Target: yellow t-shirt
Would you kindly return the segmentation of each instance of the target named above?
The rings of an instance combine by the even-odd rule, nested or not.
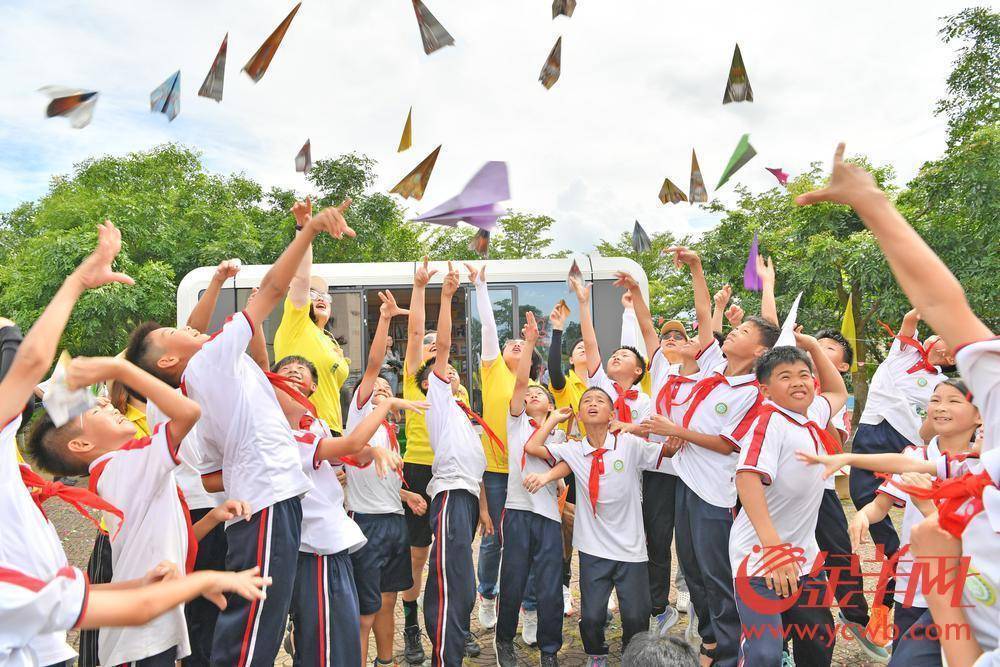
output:
[[[570,407],[576,412],[579,407],[579,402],[583,394],[587,388],[586,382],[582,379],[571,369],[565,377],[565,385],[563,389],[557,390],[550,384],[549,388],[556,402],[556,408]],[[568,422],[563,426],[564,430],[568,429],[570,424],[574,424],[573,429],[578,430],[581,437],[586,434],[585,428],[582,423],[574,418]]]
[[[309,318],[309,302],[301,307],[296,307],[286,298],[282,319],[274,337],[274,348],[275,362],[292,355],[303,356],[317,367],[317,390],[310,398],[322,419],[336,432],[343,432],[340,391],[349,374],[349,362],[344,356],[341,347]]]
[[[126,419],[133,423],[136,428],[136,432],[135,437],[139,439],[150,436],[150,432],[145,413],[129,403],[124,414]]]
[[[483,419],[503,443],[506,450],[507,444],[507,417],[510,411],[510,403],[516,382],[516,375],[508,368],[501,355],[492,360],[481,362],[481,381],[483,400]],[[508,473],[507,453],[500,451],[484,432],[482,438],[487,464],[486,470],[490,472]]]
[[[429,440],[425,415],[414,412],[406,411],[405,419],[406,448],[404,454],[404,462],[432,466],[434,459],[434,455]],[[421,401],[426,401],[426,394],[420,389],[415,372],[411,373],[404,359],[403,376],[403,396],[404,400]],[[468,404],[469,398],[467,389],[462,385],[459,390],[459,397]]]

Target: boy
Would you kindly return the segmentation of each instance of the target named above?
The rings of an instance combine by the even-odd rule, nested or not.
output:
[[[264,372],[244,352],[254,332],[254,323],[264,321],[284,296],[297,267],[314,238],[324,230],[336,238],[355,235],[342,216],[350,201],[312,217],[265,275],[255,298],[212,338],[190,329],[175,329],[148,323],[135,330],[125,357],[148,372],[184,390],[204,411],[198,433],[205,455],[201,470],[207,491],[226,491],[229,496],[242,498],[251,505],[251,521],[232,523],[227,529],[227,569],[240,570],[256,565],[274,581],[264,602],[248,604],[236,599],[218,616],[213,641],[212,662],[221,666],[271,665],[279,649],[291,598],[301,531],[301,496],[312,487],[294,450],[292,435]]]
[[[522,486],[522,475],[546,471],[549,466],[538,458],[525,456],[524,444],[552,410],[554,402],[547,390],[538,385],[529,386],[531,354],[522,354],[518,363],[516,381],[510,403],[507,423],[509,472],[507,493],[499,530],[502,546],[500,570],[499,614],[496,633],[497,664],[503,667],[517,667],[513,641],[516,629],[520,604],[530,578],[537,596],[537,640],[541,651],[541,667],[556,667],[558,663],[556,655],[562,645],[562,625],[563,607],[561,595],[562,535],[556,487],[552,483],[536,494],[528,494]],[[523,334],[528,351],[535,348],[539,335],[538,327],[532,312],[528,310]],[[554,442],[565,441],[565,433],[559,429],[548,439]]]
[[[678,438],[686,443],[673,458],[672,463],[678,475],[675,532],[676,548],[699,622],[699,633],[703,639],[702,652],[722,667],[729,667],[737,662],[739,621],[732,589],[732,570],[726,554],[737,496],[733,480],[739,449],[739,442],[748,431],[760,402],[759,388],[752,370],[756,360],[776,342],[780,333],[777,327],[761,317],[751,317],[729,332],[720,350],[726,357],[715,367],[703,355],[720,351],[717,345],[710,345],[697,362],[707,373],[692,387],[679,422],[657,414],[651,421],[652,433],[669,438]],[[691,267],[696,310],[700,322],[710,318],[711,298],[707,288],[698,255],[686,247],[672,248],[676,263]],[[698,328],[710,331],[710,325]]]
[[[360,611],[362,664],[367,666],[369,637],[374,627],[377,655],[373,665],[393,665],[394,609],[398,592],[408,590],[413,586],[408,539],[402,501],[404,493],[414,512],[426,512],[426,505],[421,496],[402,489],[402,473],[379,477],[371,467],[347,466],[346,505],[352,517],[367,538],[367,543],[352,555],[353,566]],[[369,352],[367,368],[354,393],[347,416],[346,427],[349,434],[376,408],[393,397],[389,382],[379,375],[388,345],[387,334],[392,317],[408,313],[398,307],[391,293],[381,293],[380,317]],[[396,425],[384,420],[367,444],[373,447],[380,447],[399,454]]]
[[[960,283],[915,231],[906,222],[864,168],[843,162],[845,146],[841,142],[835,152],[831,177],[827,187],[797,197],[796,204],[806,205],[827,201],[852,206],[877,239],[899,284],[914,307],[955,352],[958,368],[969,387],[983,420],[986,437],[983,448],[988,455],[1000,437],[1000,342],[970,308]],[[974,528],[961,542],[941,530],[937,520],[929,519],[915,527],[911,535],[911,544],[915,556],[931,556],[928,577],[937,576],[936,556],[971,556],[978,563],[996,564],[997,535],[990,527],[990,513],[981,512],[968,524]],[[981,658],[984,663],[1000,660],[997,638],[1000,634],[1000,625],[994,608],[974,602],[983,613],[981,626],[975,628],[975,638],[947,633],[940,638],[943,650],[949,665],[967,665]],[[931,591],[926,597],[935,621],[941,627],[960,627],[969,621],[963,608],[952,605],[947,596]],[[987,468],[993,486],[982,490],[996,501],[1000,470]],[[945,562],[941,567],[955,567]]]
[[[135,425],[110,405],[99,405],[57,429],[47,414],[37,421],[27,442],[29,451],[42,468],[59,475],[90,475],[89,489],[121,510],[122,518],[106,517],[112,552],[112,584],[118,584],[142,577],[151,563],[166,561],[183,563],[186,574],[193,570],[198,538],[222,522],[247,512],[243,503],[229,501],[192,528],[187,507],[172,475],[179,466],[179,445],[201,414],[198,405],[128,362],[115,358],[76,359],[67,368],[67,383],[72,387],[85,387],[108,380],[123,383],[158,404],[169,421],[156,424],[151,437],[135,438]],[[102,628],[98,644],[101,664],[141,663],[144,667],[169,666],[190,653],[183,608],[179,607],[140,628]]]
[[[805,631],[792,633],[795,664],[829,666],[833,655],[832,618],[829,609],[810,607],[808,590],[823,590],[825,576],[817,574],[819,551],[815,537],[817,518],[824,491],[822,471],[795,458],[796,451],[827,452],[840,446],[824,428],[831,418],[846,403],[847,393],[842,377],[813,338],[797,334],[798,347],[780,346],[765,353],[758,362],[756,373],[766,399],[751,431],[745,436],[736,473],[736,485],[742,507],[732,526],[729,554],[737,592],[737,605],[744,630],[740,645],[740,662],[750,665],[777,665],[782,661],[783,623],[797,626]],[[797,600],[783,610],[765,608],[766,602],[797,594]],[[801,550],[798,558],[773,564],[772,555],[786,549]],[[813,363],[824,393],[816,395]]]
[[[487,465],[482,442],[470,423],[471,409],[456,400],[452,392],[458,381],[457,374],[449,363],[452,335],[452,301],[460,283],[459,273],[450,265],[442,287],[435,360],[424,364],[418,376],[419,386],[425,390],[430,406],[426,419],[431,446],[434,451],[433,475],[427,489],[431,499],[431,527],[434,533],[430,556],[431,565],[423,600],[424,619],[432,645],[432,665],[450,667],[461,665],[464,656],[471,612],[475,601],[475,577],[471,551],[477,523],[482,523],[485,532],[493,532],[481,478]]]
[[[611,426],[615,414],[614,401],[602,388],[592,386],[584,394],[578,407],[578,416],[587,428],[586,440],[546,444],[546,439],[558,425],[572,417],[572,409],[566,408],[553,412],[525,443],[525,450],[529,456],[566,463],[544,473],[526,475],[524,486],[532,493],[572,470],[580,500],[575,520],[573,542],[579,553],[581,597],[580,631],[590,667],[607,666],[608,646],[604,638],[608,603],[613,587],[618,594],[623,632],[622,644],[626,647],[632,636],[648,629],[650,612],[647,561],[640,500],[640,471],[655,468],[662,458],[672,456],[676,450],[669,444],[650,443],[625,431],[612,431]],[[638,434],[644,430],[638,425],[625,425]]]

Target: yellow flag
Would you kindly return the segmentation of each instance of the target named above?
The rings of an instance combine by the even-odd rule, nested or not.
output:
[[[842,335],[847,339],[854,353],[851,368],[851,372],[858,372],[857,336],[855,322],[853,312],[852,295],[849,296],[842,322],[841,331]]]
[[[411,137],[412,131],[412,107],[411,107],[408,114],[402,134],[397,152],[402,152],[410,148],[412,139]]]

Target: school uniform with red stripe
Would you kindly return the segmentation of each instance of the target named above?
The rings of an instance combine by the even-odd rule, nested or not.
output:
[[[111,540],[113,583],[141,578],[160,561],[172,561],[190,572],[198,549],[192,532],[188,510],[172,473],[180,466],[177,444],[170,442],[168,422],[155,425],[151,436],[126,442],[121,448],[102,455],[90,463],[89,489],[122,511],[123,519],[105,512],[105,520]],[[117,665],[150,658],[176,647],[178,659],[186,657],[190,652],[183,607],[179,606],[143,626],[126,628],[101,628],[98,645],[101,664]]]
[[[40,637],[51,636],[76,628],[83,619],[87,603],[89,588],[85,575],[78,569],[67,566],[62,568],[49,580],[39,579],[4,562],[0,562],[0,665],[39,665],[39,658],[33,649],[33,643]]]
[[[637,385],[630,387],[623,387],[609,377],[602,364],[587,380],[588,387],[599,387],[609,394],[614,402],[614,418],[620,421],[628,423],[640,423],[650,416],[652,409],[652,404],[649,396],[642,391]]]

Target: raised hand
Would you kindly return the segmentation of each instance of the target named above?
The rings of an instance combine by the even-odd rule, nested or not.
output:
[[[683,246],[672,246],[674,247],[668,248],[666,252],[674,254],[674,263],[679,269],[681,265],[686,265],[692,269],[701,265],[701,258],[695,251]]]
[[[522,330],[522,335],[525,341],[533,348],[537,342],[540,334],[538,325],[533,312],[529,310],[526,312],[525,319],[525,324]]]
[[[565,407],[552,411],[548,419],[554,421],[555,424],[560,424],[565,422],[574,416],[573,408],[567,406]]]
[[[486,268],[485,264],[478,269],[469,263],[463,263],[469,274],[470,283],[477,284],[481,281],[486,282]]]
[[[629,273],[620,271],[615,273],[615,277],[614,286],[622,288],[629,291],[640,288],[639,287],[638,283]]]
[[[390,319],[397,316],[408,315],[409,311],[398,306],[394,296],[389,290],[377,293],[381,301],[380,310],[380,316]]]
[[[345,235],[352,238],[356,236],[356,232],[348,226],[344,214],[353,201],[348,197],[338,206],[326,208],[317,215],[312,217],[308,223],[316,226],[317,232],[321,232],[325,231],[335,238],[340,239]]]
[[[578,299],[581,304],[588,304],[591,297],[591,285],[586,285],[578,278],[572,276],[569,280],[571,286]]]
[[[562,331],[565,327],[565,323],[570,313],[569,308],[564,301],[561,301],[555,305],[549,317],[549,319],[553,329]]]
[[[448,272],[444,280],[442,287],[442,298],[447,299],[451,299],[456,293],[461,282],[460,276],[458,270],[453,267],[450,261],[448,263]]]
[[[236,276],[240,271],[242,267],[242,262],[238,259],[230,259],[219,262],[212,279],[221,283],[228,279]]]
[[[756,259],[756,270],[757,274],[761,279],[763,283],[773,285],[776,279],[775,270],[772,259],[770,258],[764,259],[759,253]]]
[[[126,274],[112,271],[112,265],[121,249],[121,232],[110,221],[106,220],[98,226],[98,241],[95,250],[79,265],[74,274],[85,289],[93,289],[111,283],[122,283],[134,286],[134,280]]]
[[[854,207],[863,200],[874,197],[884,197],[884,193],[879,189],[873,177],[864,168],[844,161],[845,144],[841,142],[837,146],[834,157],[831,175],[827,187],[797,196],[795,202],[799,205],[810,205],[822,202],[850,205]]]
[[[126,362],[120,359],[109,357],[77,357],[72,360],[66,370],[66,382],[68,387],[75,390],[117,378],[123,366]]]
[[[732,293],[732,289],[730,285],[726,284],[723,288],[716,292],[713,298],[715,306],[717,309],[725,307],[730,301]]]
[[[312,205],[311,200],[308,196],[304,201],[297,201],[293,206],[291,211],[299,227],[304,227],[312,216]]]
[[[733,304],[726,310],[724,314],[731,327],[736,328],[742,323],[745,315],[743,308],[739,305]]]
[[[438,273],[438,270],[429,270],[429,260],[427,256],[422,257],[422,265],[419,265],[414,276],[414,285],[417,287],[425,287],[430,281],[432,277]]]

